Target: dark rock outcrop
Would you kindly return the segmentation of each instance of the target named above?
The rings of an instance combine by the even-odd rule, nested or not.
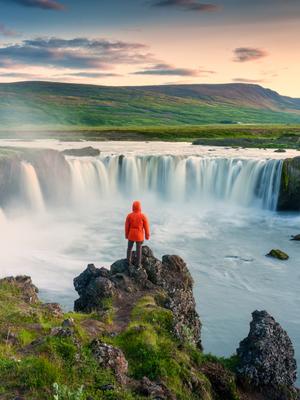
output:
[[[15,277],[8,277],[1,279],[0,280],[0,284],[8,284],[15,287],[19,292],[22,299],[23,300],[27,303],[34,304],[39,302],[38,295],[39,290],[38,289],[32,282],[31,278],[28,276],[17,276]]]
[[[172,311],[174,316],[174,332],[180,341],[189,341],[196,344],[201,348],[200,332],[201,334],[201,323],[197,313],[193,293],[193,281],[185,262],[178,256],[164,256],[161,261],[155,258],[150,248],[146,246],[143,247],[142,267],[138,268],[128,265],[127,260],[119,260],[112,265],[110,271],[103,268],[99,269],[90,264],[84,272],[74,279],[74,286],[80,297],[75,303],[75,311],[86,312],[97,311],[102,312],[105,307],[105,300],[110,299],[114,302],[125,303],[130,303],[130,296],[146,294],[148,292],[155,292],[160,293],[162,306]]]
[[[98,149],[96,149],[90,146],[89,146],[87,147],[86,147],[78,149],[67,149],[63,151],[62,150],[62,154],[70,156],[83,157],[95,157],[100,155],[100,150]]]
[[[291,240],[294,241],[300,241],[300,234],[299,234],[292,236]]]
[[[74,308],[75,311],[91,312],[95,310],[103,310],[103,300],[110,298],[113,296],[115,289],[114,283],[109,279],[110,277],[109,271],[104,268],[98,269],[92,264],[89,264],[86,270],[74,279],[74,286],[80,297],[79,299],[75,301]]]
[[[278,211],[300,211],[300,157],[296,157],[294,158],[286,159],[283,163],[280,191],[278,203]]]
[[[294,351],[292,343],[288,335],[274,318],[265,311],[256,311],[252,313],[253,318],[250,324],[250,331],[247,338],[242,341],[237,351],[239,359],[239,365],[237,371],[239,379],[244,386],[249,390],[258,391],[263,393],[266,399],[286,400],[297,398],[297,393],[294,387],[296,376],[297,365],[294,357]]]
[[[272,249],[266,256],[275,258],[279,260],[288,260],[289,258],[289,257],[286,253],[281,250],[277,249]]]

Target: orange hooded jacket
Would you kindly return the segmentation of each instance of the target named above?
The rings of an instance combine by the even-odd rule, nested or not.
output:
[[[132,208],[133,212],[129,214],[126,219],[125,226],[125,238],[130,241],[137,242],[143,242],[146,236],[146,240],[150,240],[150,232],[149,223],[147,218],[141,211],[141,203],[138,201],[134,201]]]

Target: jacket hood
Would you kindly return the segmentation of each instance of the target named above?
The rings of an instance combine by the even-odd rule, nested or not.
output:
[[[134,201],[132,207],[133,212],[141,212],[141,203],[138,201]]]

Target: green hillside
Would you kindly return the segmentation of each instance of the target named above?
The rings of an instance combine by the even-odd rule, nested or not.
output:
[[[142,87],[111,87],[41,82],[24,82],[22,83],[0,84],[0,118],[2,130],[9,129],[25,130],[30,129],[87,129],[99,127],[146,127],[221,124],[295,124],[300,123],[300,100],[281,96],[275,92],[257,85],[238,84],[218,85],[177,85]]]

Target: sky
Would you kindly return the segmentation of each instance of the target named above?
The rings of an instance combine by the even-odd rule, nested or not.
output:
[[[102,85],[142,85],[204,83],[232,83],[237,82],[259,84],[277,91],[282,94],[300,98],[300,0],[0,0],[0,82],[36,80],[83,83]]]

